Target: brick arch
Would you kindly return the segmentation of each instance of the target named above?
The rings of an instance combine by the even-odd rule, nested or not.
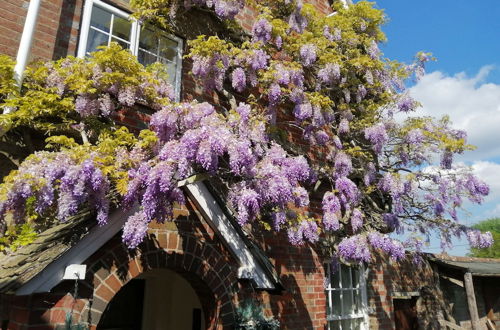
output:
[[[234,306],[232,300],[231,286],[237,282],[236,272],[236,265],[228,259],[227,255],[216,241],[208,241],[197,237],[193,234],[181,234],[176,231],[159,229],[148,235],[148,241],[140,246],[140,252],[130,255],[119,239],[115,239],[113,244],[108,244],[102,248],[101,255],[93,259],[89,271],[89,285],[92,289],[91,298],[80,310],[74,311],[79,320],[75,320],[89,325],[92,330],[96,328],[105,309],[117,292],[131,280],[150,270],[157,269],[167,269],[175,272],[189,282],[198,296],[204,311],[207,328],[211,329],[226,328],[234,323]]]

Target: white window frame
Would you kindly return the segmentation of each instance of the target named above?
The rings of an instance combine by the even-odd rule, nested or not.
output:
[[[138,54],[141,24],[128,13],[101,0],[86,0],[84,7],[81,26],[79,43],[76,57],[83,58],[87,55],[86,50],[90,28],[90,24],[92,11],[92,7],[96,6],[110,12],[114,15],[128,20],[132,22],[131,34],[129,42],[131,52],[135,57]],[[180,93],[182,69],[182,60],[183,40],[176,36],[169,34],[165,34],[165,35],[178,43],[177,51],[175,60],[176,70],[176,76],[173,85],[175,92],[177,102],[180,97]]]
[[[359,266],[359,272],[358,287],[352,287],[352,271],[349,272],[351,287],[347,288],[342,288],[341,267],[351,267],[349,266],[339,264],[337,272],[339,272],[339,287],[337,288],[332,286],[332,280],[333,276],[332,269],[332,265],[329,263],[325,265],[326,286],[325,289],[327,312],[327,328],[330,329],[330,321],[337,321],[357,319],[362,319],[361,324],[361,330],[369,330],[369,323],[367,291],[366,282],[368,269],[367,269],[362,265]],[[334,307],[333,300],[333,292],[340,292],[340,302],[341,310],[343,307],[343,293],[346,292],[351,291],[354,289],[359,289],[361,293],[361,311],[357,313],[345,314],[343,312],[337,313],[333,311]],[[347,330],[342,328],[342,325],[340,324],[340,330]]]

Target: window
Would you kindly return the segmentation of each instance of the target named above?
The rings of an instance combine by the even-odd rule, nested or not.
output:
[[[78,57],[84,57],[89,53],[96,50],[98,46],[104,46],[108,45],[112,42],[117,42],[124,48],[128,49],[137,57],[139,62],[145,65],[151,64],[157,62],[163,63],[167,68],[169,79],[175,89],[177,97],[179,95],[180,89],[182,49],[182,40],[163,31],[151,26],[140,24],[127,13],[100,0],[87,0],[85,5],[82,22],[78,52]]]
[[[351,267],[340,264],[335,272],[330,265],[327,265],[325,273],[327,277],[326,286],[327,312],[328,330],[364,329],[368,329],[368,322],[367,304],[365,275],[363,267]]]

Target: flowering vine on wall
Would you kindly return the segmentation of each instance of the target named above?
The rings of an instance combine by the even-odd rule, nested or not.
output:
[[[466,200],[479,204],[488,193],[488,186],[476,178],[468,168],[453,162],[453,156],[471,148],[466,141],[466,133],[452,128],[448,118],[439,119],[411,117],[406,120],[396,120],[396,115],[412,113],[419,104],[405,90],[404,80],[421,78],[425,62],[431,59],[429,54],[419,53],[413,64],[405,65],[385,59],[377,45],[385,40],[380,28],[385,19],[382,12],[363,1],[351,6],[333,5],[334,14],[327,17],[318,13],[313,6],[290,0],[270,1],[160,1],[136,0],[135,4],[144,19],[156,18],[167,27],[173,15],[194,6],[209,9],[234,28],[234,18],[246,3],[260,12],[251,32],[241,40],[225,40],[215,36],[202,36],[190,41],[188,58],[192,61],[192,74],[205,91],[227,98],[229,106],[198,101],[176,102],[160,65],[145,68],[128,52],[115,45],[92,54],[85,60],[72,58],[31,66],[21,92],[15,90],[8,62],[3,63],[0,89],[3,105],[17,110],[0,116],[0,130],[4,138],[27,129],[49,135],[44,149],[35,151],[19,164],[19,168],[5,177],[0,187],[0,217],[4,237],[24,223],[36,229],[55,221],[69,221],[83,209],[93,209],[101,226],[107,224],[111,206],[125,210],[139,204],[138,211],[128,219],[123,229],[123,241],[132,249],[143,241],[149,222],[171,221],[174,204],[184,204],[185,197],[177,182],[200,172],[221,178],[229,187],[229,202],[242,226],[250,223],[265,230],[286,231],[291,245],[322,244],[334,255],[351,262],[370,261],[372,249],[381,249],[397,260],[403,258],[407,249],[419,252],[431,232],[439,232],[444,249],[450,246],[452,236],[466,235],[473,247],[486,247],[492,243],[491,235],[460,225],[457,214]],[[116,125],[112,118],[121,107],[146,106],[154,111],[148,128],[135,135]],[[403,234],[404,240],[395,240],[387,235],[393,231]]]

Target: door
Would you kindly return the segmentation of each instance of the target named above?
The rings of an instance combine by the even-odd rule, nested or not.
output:
[[[395,320],[395,330],[414,330],[418,329],[418,321],[416,307],[416,297],[409,299],[393,299],[394,310]]]

